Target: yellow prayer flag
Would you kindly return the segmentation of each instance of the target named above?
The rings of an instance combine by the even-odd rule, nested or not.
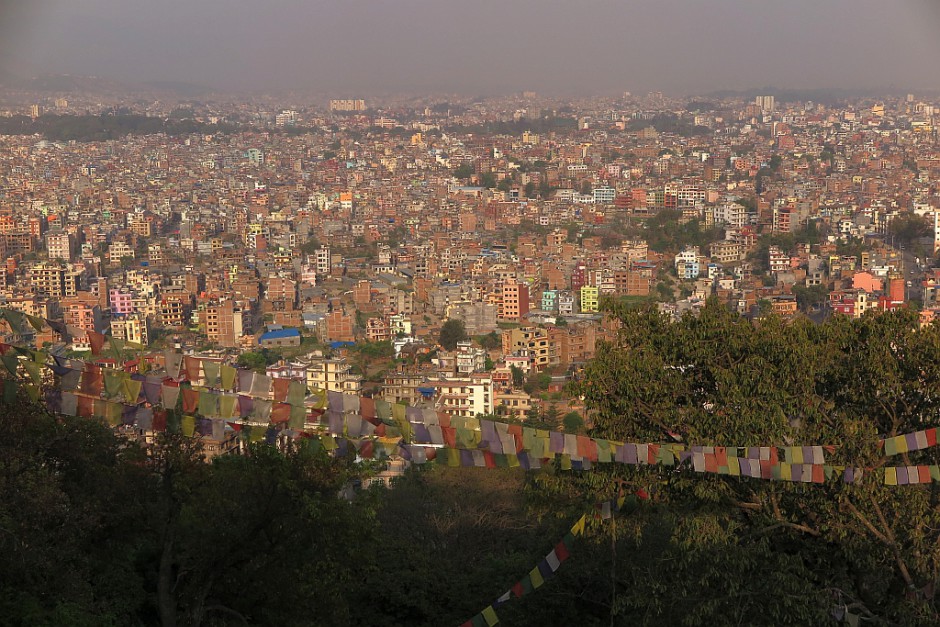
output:
[[[498,623],[499,621],[494,609],[492,606],[489,606],[481,612],[482,615],[488,626],[488,627],[492,627]]]
[[[894,486],[898,485],[897,480],[897,472],[895,467],[885,467],[885,484]]]
[[[739,462],[737,457],[728,457],[728,474],[735,476],[740,476],[740,467]]]
[[[904,436],[896,436],[893,438],[896,444],[897,453],[905,453],[909,452],[908,442]]]
[[[582,517],[573,525],[571,529],[571,533],[575,536],[583,534],[585,527],[586,519],[586,515],[582,515]]]
[[[792,481],[792,475],[791,464],[785,463],[780,463],[780,479],[787,481]]]
[[[533,589],[539,588],[544,582],[543,578],[537,566],[531,570],[529,574],[532,583]]]
[[[790,447],[790,462],[794,464],[800,464],[804,463],[803,451],[802,447],[797,446],[793,447]]]

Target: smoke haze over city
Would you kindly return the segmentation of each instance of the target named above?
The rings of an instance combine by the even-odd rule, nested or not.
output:
[[[940,16],[936,3],[923,0],[878,1],[874,0],[797,0],[769,3],[746,0],[583,0],[486,0],[456,3],[452,0],[342,1],[273,0],[268,2],[237,0],[45,0],[26,2],[0,1],[0,71],[15,76],[63,73],[100,76],[125,81],[184,81],[229,90],[308,89],[312,90],[505,92],[532,89],[558,94],[660,90],[679,94],[759,87],[868,89],[872,88],[935,89],[940,83],[940,45],[934,35]]]

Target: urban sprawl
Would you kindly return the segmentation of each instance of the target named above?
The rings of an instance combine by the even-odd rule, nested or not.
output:
[[[91,336],[101,334],[147,347],[127,357],[150,374],[163,372],[166,348],[327,390],[434,408],[455,417],[500,416],[576,428],[585,409],[565,386],[617,327],[604,313],[604,303],[657,303],[662,312],[680,317],[715,297],[744,316],[859,316],[915,303],[926,325],[939,313],[940,270],[932,267],[940,241],[940,155],[935,124],[940,106],[914,95],[819,102],[753,97],[672,99],[659,94],[563,101],[528,92],[501,98],[342,99],[291,103],[99,98],[90,94],[6,93],[0,116],[0,307],[59,323],[23,330],[0,321],[1,341],[120,368],[119,356],[92,353]],[[167,130],[144,133],[132,127],[156,119]],[[210,449],[226,450],[234,438],[229,429]]]

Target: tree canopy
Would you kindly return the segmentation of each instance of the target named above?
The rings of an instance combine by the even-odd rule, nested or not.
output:
[[[601,345],[577,386],[591,412],[593,435],[627,441],[667,441],[673,438],[702,445],[740,446],[828,444],[827,463],[868,468],[870,475],[858,484],[833,481],[814,486],[716,476],[679,474],[663,467],[646,470],[616,466],[586,478],[572,477],[569,483],[601,494],[623,484],[650,487],[657,506],[617,527],[630,558],[621,562],[606,601],[618,616],[642,615],[657,623],[704,624],[730,622],[756,624],[811,624],[824,621],[834,606],[896,624],[935,624],[940,620],[933,594],[940,565],[940,512],[935,489],[886,487],[876,471],[889,463],[878,439],[940,424],[940,327],[920,328],[915,311],[905,310],[853,320],[839,315],[818,326],[803,318],[787,322],[770,315],[752,323],[712,301],[696,316],[688,315],[675,323],[653,310],[613,306],[622,326],[617,341]],[[893,464],[937,464],[937,449],[927,449],[889,461]]]
[[[448,319],[442,326],[439,337],[439,343],[447,350],[454,350],[459,342],[466,340],[468,337],[463,320],[457,319]]]

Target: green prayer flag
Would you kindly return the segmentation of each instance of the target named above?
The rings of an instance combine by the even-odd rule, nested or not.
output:
[[[291,381],[288,388],[287,401],[291,406],[303,406],[307,389],[305,383],[298,381]]]
[[[39,400],[40,393],[40,389],[38,385],[32,384],[26,384],[24,387],[30,399],[35,402]]]
[[[218,416],[217,406],[218,406],[216,394],[210,391],[203,390],[199,392],[198,413],[206,417],[213,417]]]
[[[221,363],[206,359],[202,361],[205,378],[206,386],[215,388],[219,387],[220,364]]]
[[[122,388],[123,380],[118,371],[112,370],[104,370],[104,388],[105,396],[109,398],[113,398],[120,394]]]
[[[196,421],[195,416],[189,415],[183,415],[181,421],[181,431],[184,436],[189,437],[193,437],[195,433],[195,429]]]
[[[18,357],[12,353],[7,352],[7,354],[0,356],[0,359],[3,363],[6,368],[11,374],[15,376],[17,372],[19,361]]]
[[[26,318],[31,326],[34,328],[37,333],[42,331],[45,323],[43,319],[39,317],[26,314]]]
[[[306,409],[303,405],[297,406],[292,405],[291,408],[289,422],[289,428],[297,430],[303,430],[305,427],[307,414]]]
[[[121,361],[123,360],[123,352],[125,344],[124,340],[110,336],[108,337],[109,345],[110,349],[116,360]]]
[[[895,438],[889,437],[884,440],[884,446],[885,454],[888,456],[896,455],[898,453],[897,446],[897,442]]]
[[[520,582],[522,587],[523,592],[523,596],[530,593],[534,590],[533,584],[530,576],[526,575]]]
[[[220,370],[221,382],[221,387],[226,390],[230,391],[234,389],[237,374],[237,370],[233,367],[228,365],[222,365]]]
[[[929,468],[930,476],[933,481],[940,481],[940,466],[936,465],[930,465]]]
[[[222,418],[230,418],[234,417],[237,405],[237,397],[233,395],[223,395],[219,397],[220,414]]]
[[[123,382],[123,393],[126,402],[130,404],[136,404],[140,394],[142,386],[142,381],[132,379],[128,377]]]
[[[16,403],[17,393],[17,382],[12,379],[4,379],[4,385],[3,400],[4,404],[10,405]]]
[[[37,385],[41,383],[41,365],[33,361],[24,361],[23,365],[27,372],[33,384]]]

